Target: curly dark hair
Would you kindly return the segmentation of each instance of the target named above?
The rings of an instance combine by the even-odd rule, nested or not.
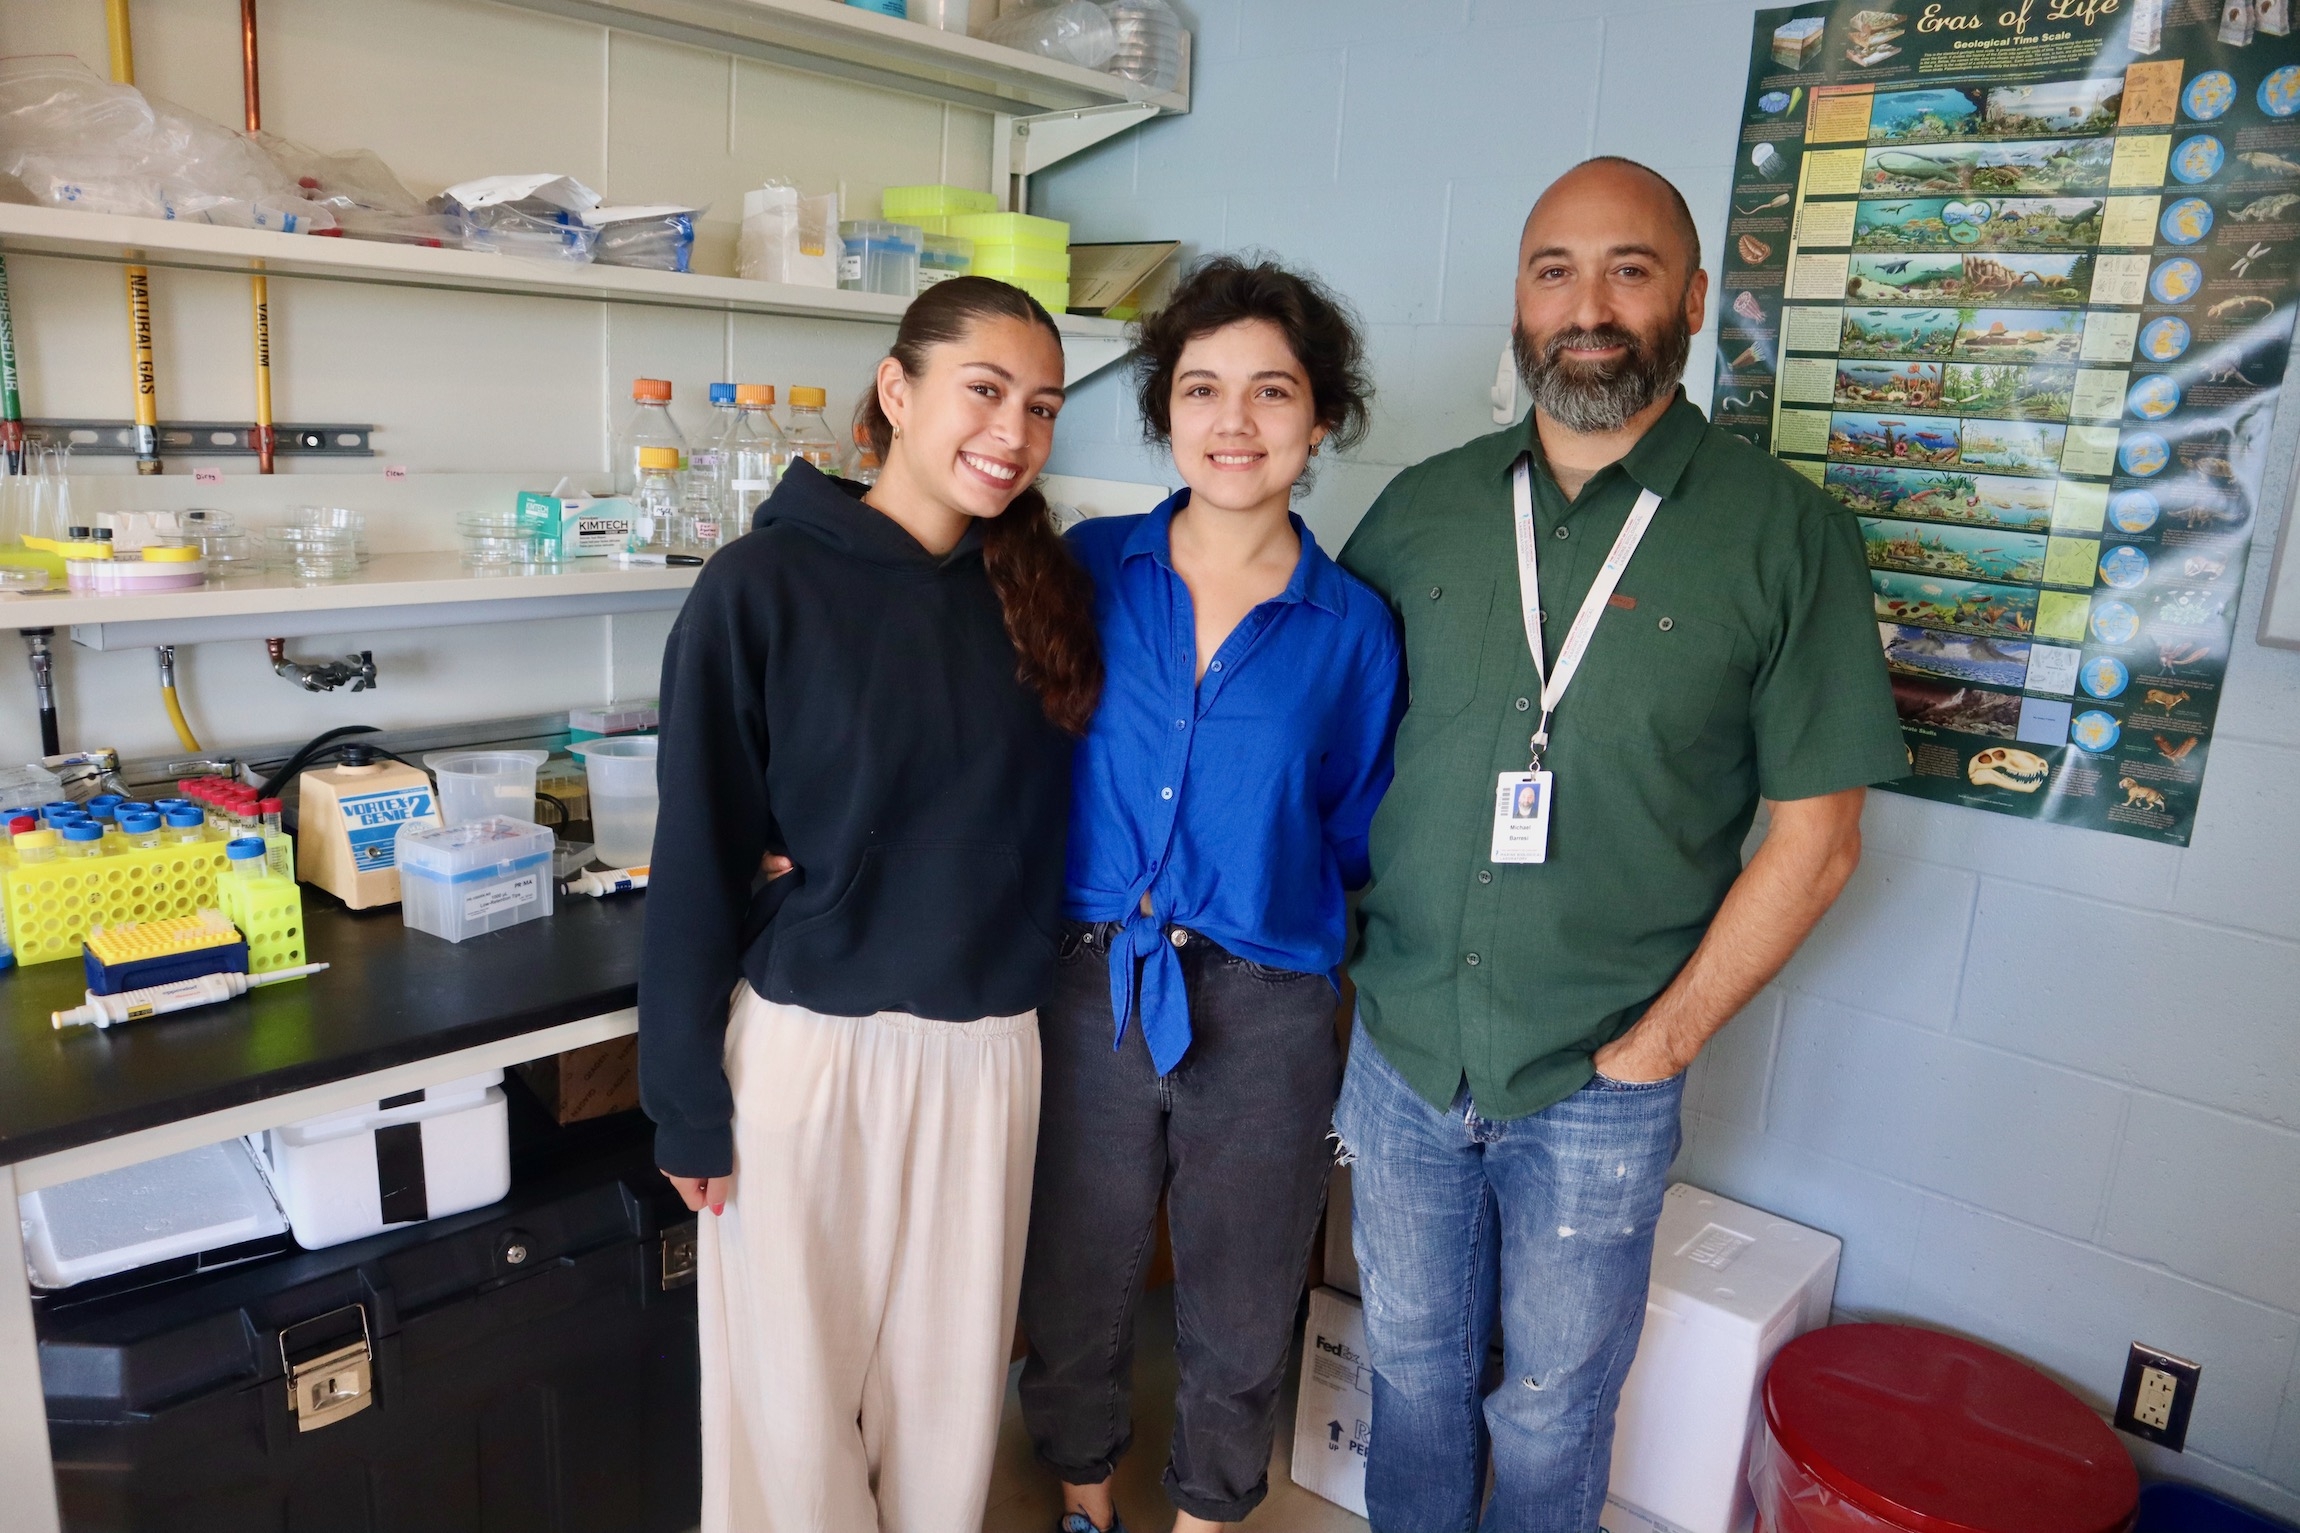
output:
[[[1004,625],[1017,654],[1017,680],[1037,693],[1047,719],[1069,734],[1083,737],[1098,704],[1104,673],[1091,607],[1092,585],[1065,545],[1043,493],[1034,485],[1020,492],[1001,514],[982,523],[982,550],[986,574],[1000,605]],[[929,350],[962,341],[977,322],[1015,319],[1042,329],[1060,348],[1061,334],[1048,312],[1024,290],[992,279],[968,276],[943,281],[922,291],[903,314],[890,353],[911,378],[922,373]],[[855,428],[883,460],[891,450],[892,426],[873,387],[857,405]]]
[[[1230,255],[1205,260],[1188,272],[1168,303],[1136,326],[1138,406],[1146,440],[1164,445],[1171,436],[1171,391],[1182,354],[1189,341],[1243,321],[1262,320],[1277,326],[1308,378],[1316,421],[1327,429],[1329,442],[1338,452],[1357,444],[1368,428],[1373,390],[1357,322],[1345,303],[1317,278],[1291,271],[1268,260],[1246,261]]]

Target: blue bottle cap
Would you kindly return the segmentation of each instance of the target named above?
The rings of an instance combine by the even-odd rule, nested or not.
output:
[[[60,815],[68,815],[82,812],[79,804],[71,801],[59,800],[41,805],[40,814],[44,820],[52,821]]]
[[[145,814],[154,813],[154,806],[148,802],[128,800],[124,800],[114,806],[116,814]]]
[[[736,385],[732,383],[711,383],[708,389],[709,402],[714,405],[731,405],[737,402]]]
[[[127,801],[126,796],[118,794],[101,794],[93,797],[87,801],[88,807],[92,810],[102,807],[111,807]]]
[[[234,862],[263,858],[267,852],[266,843],[259,837],[241,837],[228,842],[226,846],[227,858]]]
[[[119,826],[123,833],[132,835],[156,832],[162,826],[158,815],[147,812],[137,813],[122,812],[118,817]]]
[[[59,828],[61,839],[66,841],[79,842],[100,841],[103,835],[102,828],[91,820],[85,820],[63,824]]]
[[[113,821],[116,817],[117,805],[96,800],[91,800],[86,809],[87,817],[99,822]]]
[[[177,829],[190,828],[198,828],[204,824],[204,815],[196,806],[169,810],[164,821],[168,827]]]

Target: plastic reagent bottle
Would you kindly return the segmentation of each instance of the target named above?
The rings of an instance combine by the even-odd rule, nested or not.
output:
[[[60,854],[66,858],[93,858],[101,854],[102,829],[91,819],[66,824],[60,831]]]
[[[266,845],[259,837],[240,837],[227,843],[226,848],[229,872],[240,877],[251,879],[267,876],[269,872]]]
[[[761,503],[771,494],[788,451],[785,435],[772,414],[776,391],[772,385],[745,384],[738,387],[739,419],[724,468],[727,485],[726,506],[729,538],[746,533]]]
[[[156,814],[147,813],[122,813],[120,817],[121,829],[131,849],[143,849],[156,848],[163,844],[161,820]]]
[[[669,412],[673,386],[666,380],[641,378],[633,382],[634,411],[616,440],[615,489],[617,494],[636,494],[641,476],[640,453],[650,448],[669,448],[677,455],[672,467],[675,472],[687,465],[688,442]]]
[[[20,865],[29,866],[56,861],[60,837],[52,828],[18,832],[12,839]]]
[[[680,513],[682,496],[677,467],[677,452],[667,447],[648,446],[638,450],[640,476],[635,495],[630,551],[667,550],[673,526]]]
[[[790,392],[791,409],[785,435],[787,445],[785,462],[803,459],[825,474],[835,474],[840,449],[838,439],[828,426],[824,414],[827,398],[825,389],[796,385]]]
[[[267,847],[267,863],[272,874],[294,882],[295,875],[293,838],[284,830],[283,820],[284,804],[279,798],[266,798],[258,801],[258,810],[261,817],[262,837]]]
[[[168,840],[187,844],[208,839],[208,817],[197,810],[188,808],[168,810]]]

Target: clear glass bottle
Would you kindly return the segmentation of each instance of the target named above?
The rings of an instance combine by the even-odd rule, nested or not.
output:
[[[689,454],[686,467],[689,500],[699,505],[707,495],[721,523],[725,524],[732,439],[740,423],[740,410],[737,401],[737,386],[731,383],[711,383],[708,390],[714,412],[698,443]]]
[[[634,508],[629,546],[630,551],[668,552],[674,525],[681,512],[682,492],[677,465],[678,455],[670,448],[652,446],[639,449],[638,458],[640,477],[633,496]]]
[[[636,494],[640,478],[639,453],[651,448],[671,448],[677,455],[674,471],[685,467],[689,443],[669,412],[673,386],[666,380],[642,378],[634,381],[632,395],[634,409],[615,442],[615,492],[624,495]]]
[[[739,419],[726,466],[727,487],[728,538],[737,537],[748,531],[760,504],[772,493],[788,450],[785,434],[774,418],[775,390],[772,385],[747,384],[738,386]]]
[[[827,401],[826,391],[818,387],[796,386],[790,390],[790,413],[784,432],[786,443],[785,462],[804,459],[825,475],[836,474],[840,451],[839,437],[828,427],[824,412]]]

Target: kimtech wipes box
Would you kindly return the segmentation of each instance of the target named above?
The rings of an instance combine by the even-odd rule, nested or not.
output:
[[[1298,1485],[1361,1516],[1365,1515],[1366,1454],[1370,1430],[1372,1372],[1366,1350],[1361,1301],[1323,1286],[1310,1294],[1292,1457],[1292,1477]]]

